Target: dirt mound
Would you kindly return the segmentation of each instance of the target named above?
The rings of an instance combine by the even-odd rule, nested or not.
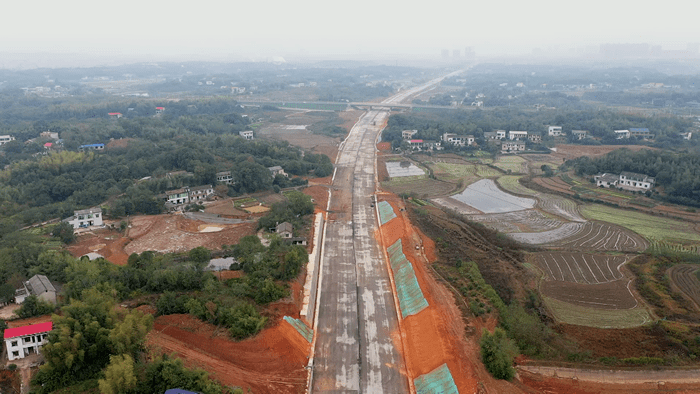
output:
[[[304,368],[310,348],[309,343],[289,324],[279,319],[275,320],[273,326],[264,330],[255,337],[238,342],[229,339],[226,330],[200,321],[188,315],[171,315],[157,317],[153,330],[148,335],[146,344],[149,356],[153,357],[160,354],[176,352],[178,357],[182,358],[188,366],[202,368],[209,372],[213,378],[226,385],[249,388],[256,393],[303,393],[306,385],[307,372]]]

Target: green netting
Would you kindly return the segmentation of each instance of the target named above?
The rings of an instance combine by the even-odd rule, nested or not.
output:
[[[284,316],[283,319],[293,326],[310,344],[313,338],[313,330],[306,325],[305,323],[298,319],[293,318],[288,316]]]
[[[417,394],[459,394],[458,390],[449,369],[445,363],[431,372],[420,376],[413,380],[414,382]]]
[[[402,242],[400,238],[397,242],[387,248],[391,267],[394,274],[394,278],[401,311],[403,318],[415,314],[428,307],[427,301],[422,293],[412,266],[404,254],[402,248]]]
[[[380,216],[380,220],[381,224],[385,224],[392,219],[397,217],[392,207],[387,201],[382,201],[377,204]]]

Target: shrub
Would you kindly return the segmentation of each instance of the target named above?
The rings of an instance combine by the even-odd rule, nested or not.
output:
[[[515,375],[515,371],[513,367],[513,362],[515,357],[518,353],[518,348],[514,341],[508,338],[504,330],[496,328],[492,334],[485,330],[483,331],[480,344],[481,350],[482,360],[486,368],[495,378],[509,380]]]

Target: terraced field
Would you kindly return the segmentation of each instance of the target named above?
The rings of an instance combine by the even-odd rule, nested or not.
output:
[[[575,222],[563,223],[560,227],[548,231],[538,232],[509,233],[508,235],[515,240],[522,243],[533,245],[538,245],[553,244],[567,238],[572,237],[579,233],[583,227],[585,223]]]
[[[544,296],[575,305],[600,310],[616,311],[634,308],[638,303],[628,288],[630,280],[625,279],[614,281],[596,285],[591,285],[557,281],[547,281],[542,284],[541,291]]]
[[[524,186],[519,183],[519,179],[523,177],[519,175],[505,175],[498,178],[497,181],[498,185],[503,189],[508,192],[515,194],[530,196],[535,196],[541,194]]]
[[[602,222],[585,222],[579,232],[572,236],[553,243],[553,246],[558,246],[566,249],[573,250],[589,251],[593,250],[604,251],[643,251],[649,246],[648,242],[642,237],[634,233],[629,232],[620,227]]]
[[[670,268],[667,274],[671,281],[672,285],[676,287],[684,295],[695,303],[696,307],[700,308],[700,280],[698,277],[698,273],[700,270],[700,265],[680,264],[682,265],[676,265]]]
[[[542,194],[538,194],[538,207],[544,211],[554,214],[575,222],[585,222],[585,220],[579,213],[578,205],[572,200],[553,195],[541,193]]]
[[[476,174],[481,178],[486,178],[497,177],[503,174],[497,170],[492,168],[485,165],[478,164],[477,166],[476,164]]]
[[[492,164],[504,171],[509,171],[513,173],[525,173],[526,160],[519,156],[499,156],[497,160]]]
[[[545,215],[539,211],[530,209],[528,210],[504,213],[484,215],[470,215],[468,219],[482,223],[501,232],[508,233],[533,232],[540,232],[552,230],[560,227],[565,223],[558,219]]]
[[[557,320],[570,324],[602,328],[629,328],[641,326],[652,321],[650,314],[645,308],[638,304],[634,307],[627,309],[604,309],[561,301],[548,296],[542,296],[545,302]]]
[[[582,207],[581,212],[585,218],[611,222],[629,229],[641,235],[650,239],[677,241],[677,240],[700,241],[700,235],[695,229],[693,223],[661,217],[649,215],[641,212],[624,210],[601,205],[590,205]]]
[[[535,259],[535,263],[545,274],[550,281],[557,281],[573,283],[590,284],[599,284],[617,281],[624,278],[620,268],[629,258],[623,255],[591,254],[577,253],[549,252],[537,253]]]

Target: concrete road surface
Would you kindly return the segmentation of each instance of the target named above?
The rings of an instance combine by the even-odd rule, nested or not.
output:
[[[342,145],[337,162],[324,239],[322,243],[322,262],[313,366],[312,393],[409,393],[409,384],[400,347],[399,326],[386,263],[381,249],[374,237],[377,226],[375,210],[371,205],[375,191],[375,141],[389,112],[369,111],[355,125]],[[403,91],[384,102],[400,102],[439,82],[440,78],[417,87]]]

